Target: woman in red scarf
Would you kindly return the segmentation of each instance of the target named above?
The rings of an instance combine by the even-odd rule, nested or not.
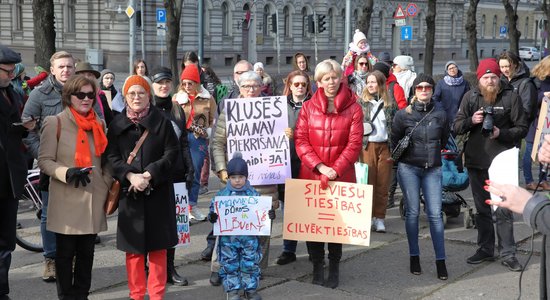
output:
[[[57,290],[59,298],[87,299],[90,289],[96,234],[107,229],[106,217],[103,209],[109,187],[112,182],[112,176],[102,168],[101,157],[107,146],[104,122],[97,116],[92,108],[96,100],[97,82],[82,75],[75,75],[65,83],[62,93],[62,103],[64,110],[56,116],[47,117],[42,128],[38,165],[47,175],[51,176],[49,188],[50,194],[47,229],[56,233],[57,250],[55,259],[57,278]]]

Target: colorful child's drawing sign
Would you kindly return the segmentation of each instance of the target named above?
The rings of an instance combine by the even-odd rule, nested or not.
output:
[[[271,208],[272,202],[272,198],[267,196],[215,196],[215,211],[218,215],[218,220],[214,225],[214,235],[264,235],[269,236],[271,232],[271,221],[268,216],[268,212]]]
[[[328,242],[369,246],[370,242],[372,199],[373,187],[369,185],[330,181],[327,190],[320,189],[321,181],[307,180],[287,179],[285,186],[285,197],[283,239],[306,241]]]

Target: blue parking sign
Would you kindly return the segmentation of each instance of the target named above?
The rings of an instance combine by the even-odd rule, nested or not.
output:
[[[401,40],[403,41],[408,40],[412,40],[412,26],[402,26],[401,29]]]
[[[157,23],[166,23],[166,9],[157,9],[156,11],[156,15]]]
[[[499,33],[502,34],[506,34],[507,32],[507,27],[505,26],[500,26],[500,30]]]

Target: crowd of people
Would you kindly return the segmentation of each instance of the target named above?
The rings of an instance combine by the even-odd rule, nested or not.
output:
[[[177,272],[174,263],[177,240],[174,183],[184,182],[189,192],[189,217],[194,222],[219,220],[211,202],[208,213],[198,207],[199,195],[208,192],[209,171],[213,171],[226,186],[215,195],[271,196],[272,200],[269,218],[274,219],[280,204],[283,219],[285,202],[294,201],[285,195],[285,185],[251,185],[248,179],[248,165],[239,153],[229,159],[226,147],[226,98],[244,101],[261,96],[282,95],[286,97],[289,124],[284,133],[289,141],[292,178],[318,180],[325,189],[329,181],[356,182],[354,162],[368,164],[368,184],[373,185],[371,230],[386,233],[386,211],[395,205],[395,193],[398,184],[403,194],[411,274],[422,275],[418,237],[421,200],[424,204],[435,254],[435,269],[440,280],[448,280],[442,212],[442,152],[451,137],[467,136],[463,149],[463,164],[468,173],[476,210],[477,250],[466,262],[472,264],[499,259],[510,271],[521,271],[523,267],[516,257],[512,212],[524,212],[525,222],[546,234],[548,225],[544,221],[548,198],[531,197],[526,190],[489,181],[488,169],[495,155],[526,142],[522,165],[527,189],[550,189],[540,163],[539,184],[535,183],[531,169],[535,129],[543,98],[550,95],[550,58],[543,59],[532,71],[514,53],[504,52],[499,57],[481,60],[476,73],[478,82],[468,82],[455,61],[446,62],[443,78],[436,83],[430,75],[415,73],[413,57],[402,55],[391,58],[388,53],[373,54],[364,34],[357,30],[342,63],[327,59],[312,67],[304,53],[296,53],[293,58],[293,70],[287,75],[280,90],[261,62],[238,61],[234,66],[232,84],[223,85],[211,67],[199,63],[198,57],[192,50],[184,54],[179,75],[164,67],[150,69],[140,58],[120,89],[115,86],[115,73],[108,69],[98,71],[64,51],[53,53],[49,73],[41,70],[35,78],[25,78],[20,55],[0,44],[0,217],[0,297],[9,295],[8,272],[15,241],[17,198],[21,193],[27,169],[35,159],[40,169],[40,191],[43,204],[41,230],[45,260],[43,280],[57,283],[58,299],[87,299],[91,283],[95,244],[99,242],[98,234],[107,228],[104,202],[114,178],[122,183],[118,212],[116,247],[125,253],[129,295],[133,299],[163,299],[167,284],[188,285],[188,280]],[[200,258],[211,263],[210,283],[215,286],[222,285],[230,300],[240,299],[240,289],[248,299],[262,299],[257,290],[269,257],[270,236],[215,236],[211,230]],[[338,287],[343,244],[327,242],[329,275],[325,277],[325,243],[308,241],[307,246],[312,268],[312,283],[330,288]],[[285,265],[296,261],[297,241],[285,240],[276,264]],[[550,138],[546,137],[539,159],[541,163],[550,163]],[[486,203],[491,192],[511,201],[497,202],[495,211]],[[409,141],[399,157],[393,156],[404,140]],[[493,121],[489,129],[485,125],[488,114]],[[171,84],[177,77],[180,83],[174,91]],[[495,243],[494,218],[496,222],[497,249]]]

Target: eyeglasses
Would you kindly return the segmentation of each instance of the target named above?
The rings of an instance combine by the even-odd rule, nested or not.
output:
[[[9,75],[14,75],[15,73],[15,68],[10,70],[4,69],[5,68],[0,68],[0,70],[1,70],[5,72]]]
[[[305,82],[294,82],[293,85],[295,87],[299,87],[301,85],[302,87],[306,87],[307,85],[307,83]]]
[[[246,72],[249,72],[247,71],[235,71],[234,73],[238,75],[240,75]]]
[[[451,66],[453,67],[449,67],[448,70],[450,70],[459,69],[455,66]]]
[[[417,90],[415,91],[428,91],[428,92],[432,91],[433,86],[431,85],[417,85],[415,89]]]
[[[87,92],[89,93],[81,92],[78,92],[71,94],[75,96],[80,100],[84,100],[87,96],[88,99],[94,99],[95,97],[95,93],[93,92]]]
[[[137,95],[140,99],[141,98],[145,97],[146,93],[144,92],[131,92],[126,95],[131,98],[135,98]]]
[[[358,62],[359,66],[365,66],[369,63],[365,62],[359,62],[359,64]]]
[[[254,90],[259,88],[259,86],[257,85],[244,85],[240,87],[246,90],[254,89]]]

